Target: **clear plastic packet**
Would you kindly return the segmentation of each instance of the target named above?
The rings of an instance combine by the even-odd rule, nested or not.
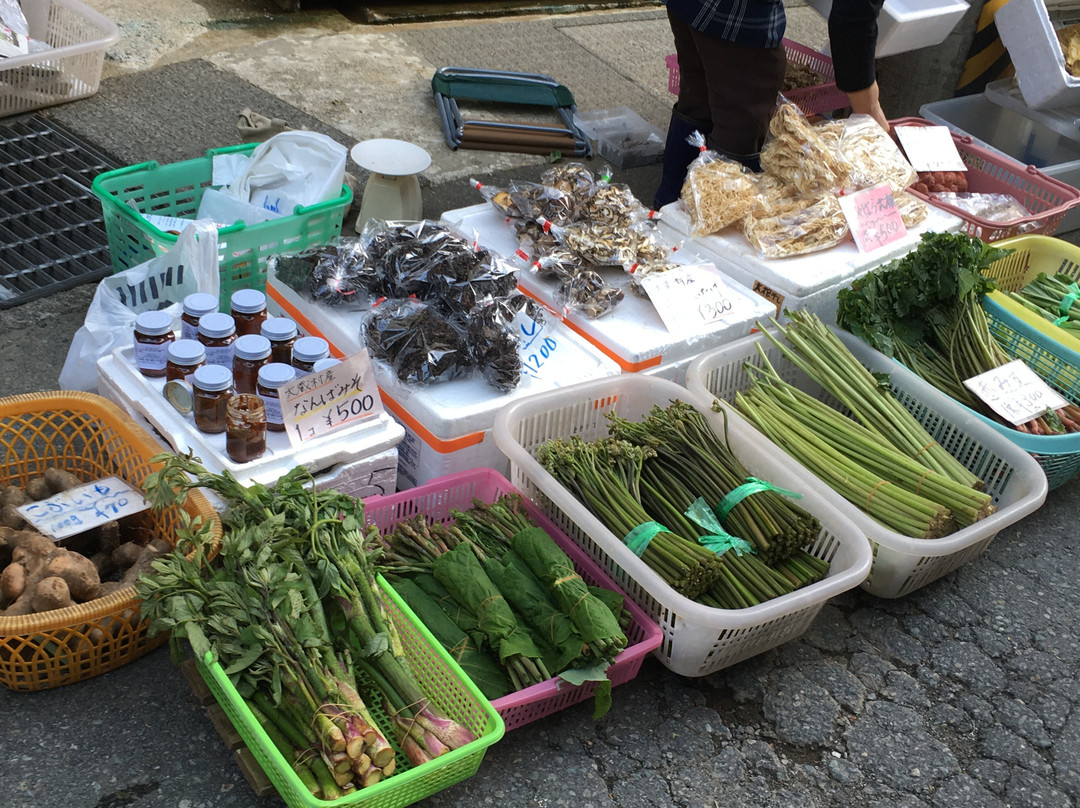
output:
[[[867,188],[883,182],[889,185],[893,193],[897,194],[918,181],[918,175],[893,139],[870,115],[854,114],[842,122],[842,132],[839,142],[840,153],[852,164],[852,185],[856,188]]]
[[[481,196],[501,213],[510,218],[524,218],[523,213],[517,209],[509,190],[484,184],[474,179],[469,179],[470,185],[479,192]]]
[[[413,298],[383,300],[377,304],[364,319],[362,331],[366,346],[372,358],[389,364],[397,378],[403,382],[415,384],[424,384],[447,381],[461,377],[471,372],[474,367],[465,334],[453,322],[427,303]]]
[[[1008,194],[961,192],[937,192],[932,195],[935,200],[951,205],[972,215],[993,222],[1008,222],[1032,215],[1017,199]]]
[[[554,165],[543,172],[540,181],[543,185],[554,188],[580,199],[586,199],[592,195],[594,188],[599,181],[585,165],[579,162],[568,162]]]
[[[587,269],[580,272],[565,283],[560,285],[553,294],[554,303],[566,312],[574,312],[582,315],[587,319],[596,319],[612,311],[624,299],[624,292],[606,282],[598,271]]]
[[[460,312],[467,313],[485,299],[505,297],[517,288],[517,272],[508,263],[492,256],[486,250],[474,253],[481,258],[467,275],[451,273],[436,273],[431,291],[431,301],[448,315]]]
[[[743,218],[756,205],[757,187],[755,175],[739,163],[705,149],[705,137],[699,132],[694,132],[687,141],[701,149],[700,153],[689,166],[680,197],[690,216],[693,236],[702,236],[714,234]]]
[[[966,172],[962,172],[920,171],[917,180],[910,188],[925,195],[941,193],[963,193],[968,191]]]
[[[509,188],[510,196],[515,208],[520,212],[523,218],[530,220],[547,220],[559,226],[565,226],[579,220],[581,216],[582,201],[570,193],[566,193],[556,188],[525,181],[511,181]]]
[[[451,284],[468,280],[478,274],[486,261],[490,261],[489,253],[476,248],[438,223],[430,220],[405,223],[395,223],[373,220],[368,222],[361,234],[361,241],[365,243],[368,256],[378,278],[373,290],[376,295],[386,297],[406,297],[413,295],[426,300],[432,299]]]
[[[743,230],[747,239],[765,258],[774,259],[806,254],[834,246],[844,239],[849,230],[846,219],[836,197],[831,194],[822,194],[816,197],[806,197],[798,207],[792,207],[767,215],[750,215],[743,221]]]
[[[581,219],[594,223],[605,224],[615,227],[630,227],[639,222],[648,221],[652,216],[652,212],[640,202],[629,187],[624,184],[600,183],[595,186],[594,191],[584,204]]]
[[[502,392],[509,392],[519,384],[522,373],[522,364],[520,354],[520,341],[511,328],[520,313],[542,325],[545,321],[542,307],[524,295],[519,293],[485,301],[470,311],[466,324],[466,333],[473,362],[483,378],[491,385]]]
[[[513,220],[514,229],[521,252],[527,256],[544,254],[554,249],[561,248],[561,243],[554,232],[550,228],[546,228],[541,223],[528,220]]]
[[[575,276],[586,269],[583,259],[565,248],[556,248],[538,256],[530,265],[530,270],[536,273],[539,277],[547,279],[553,278],[560,283],[568,283]]]
[[[906,191],[894,193],[894,200],[906,229],[911,229],[922,223],[929,214],[929,206],[921,199]]]
[[[797,189],[800,193],[809,195],[842,189],[851,183],[852,167],[828,134],[824,134],[811,125],[799,108],[781,96],[781,101],[770,122],[768,135],[760,156],[761,164],[765,172],[772,174]]]
[[[371,293],[378,280],[377,273],[369,261],[366,248],[360,238],[338,237],[327,244],[292,253],[285,253],[272,256],[268,259],[268,269],[279,280],[311,301],[332,307],[364,308],[370,301]]]

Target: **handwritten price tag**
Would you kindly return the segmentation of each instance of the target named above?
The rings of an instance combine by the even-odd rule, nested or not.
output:
[[[1001,416],[1014,425],[1023,424],[1045,413],[1047,409],[1055,410],[1065,406],[1069,403],[1037,375],[1021,360],[1015,360],[1000,367],[964,381],[964,385]]]
[[[949,128],[945,126],[896,126],[894,130],[903,148],[908,160],[916,171],[966,171],[967,167],[960,156]]]
[[[883,183],[838,198],[859,252],[866,253],[878,249],[905,236],[907,232],[889,185]]]
[[[524,312],[518,312],[511,324],[511,332],[520,339],[519,352],[524,375],[540,380],[547,372],[542,370],[555,355],[560,345],[556,327],[549,321],[539,323]]]
[[[352,425],[383,412],[383,404],[373,377],[369,356],[365,349],[329,368],[298,378],[279,390],[283,419],[291,444],[295,446]]]
[[[697,334],[704,329],[726,319],[744,316],[750,304],[748,300],[737,292],[723,274],[711,263],[678,266],[662,272],[650,273],[641,279],[641,283],[668,330],[675,334]]]
[[[142,493],[123,480],[114,476],[76,487],[42,500],[17,507],[18,512],[38,531],[57,540],[81,533],[99,525],[146,510],[149,506]]]

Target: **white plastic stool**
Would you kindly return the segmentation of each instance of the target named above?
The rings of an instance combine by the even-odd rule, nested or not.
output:
[[[350,151],[351,158],[361,167],[370,172],[362,196],[361,208],[355,226],[358,234],[369,219],[416,221],[422,218],[422,202],[418,174],[426,169],[431,163],[431,157],[423,148],[405,141],[390,139],[374,139],[357,143]]]

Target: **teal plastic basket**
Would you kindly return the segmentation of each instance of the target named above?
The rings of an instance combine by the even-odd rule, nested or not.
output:
[[[217,154],[251,153],[258,144],[243,144],[208,151],[205,157],[163,165],[151,161],[102,173],[93,180],[92,190],[101,202],[107,238],[114,270],[118,272],[138,265],[173,248],[179,236],[161,230],[145,219],[142,214],[194,219],[205,190],[211,186],[213,157]],[[295,208],[293,213],[269,221],[248,225],[241,221],[218,229],[221,310],[228,311],[231,294],[238,289],[253,288],[265,291],[267,259],[272,255],[324,244],[340,234],[345,212],[353,200],[349,186],[343,184],[341,196],[333,200]]]
[[[391,731],[385,711],[371,699],[368,706],[380,729],[398,752],[396,773],[374,785],[359,789],[339,799],[327,801],[313,796],[275,746],[219,664],[209,655],[197,664],[200,674],[265,773],[289,808],[339,808],[360,804],[368,808],[399,808],[412,804],[471,776],[476,772],[488,748],[504,735],[504,723],[498,712],[380,575],[378,580],[387,609],[387,615],[398,629],[413,672],[430,701],[445,714],[467,727],[477,738],[470,743],[419,766],[413,766],[401,752]],[[357,676],[364,683],[363,674]]]

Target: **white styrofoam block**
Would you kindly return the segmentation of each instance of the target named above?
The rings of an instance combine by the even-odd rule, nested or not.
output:
[[[969,8],[969,4],[963,0],[886,0],[878,18],[878,35],[876,57],[888,56],[939,44],[947,37]],[[832,0],[808,0],[809,4],[827,20],[832,6]]]
[[[704,351],[750,334],[756,320],[767,316],[773,309],[736,281],[730,284],[730,294],[738,297],[737,315],[719,322],[692,339],[669,332],[650,301],[627,289],[621,302],[610,312],[593,321],[570,311],[563,316],[575,330],[615,360],[624,371],[646,371],[690,359]],[[477,240],[479,244],[494,254],[511,259],[519,247],[512,225],[489,203],[444,212],[441,223],[465,238]],[[554,295],[557,284],[554,280],[540,278],[533,272],[523,269],[519,275],[519,286],[554,311],[560,310]],[[686,265],[713,260],[680,237],[667,242],[680,248],[673,254],[675,262]],[[609,282],[616,286],[629,287],[629,277],[620,269],[602,270]],[[722,265],[717,268],[726,273]]]
[[[1021,93],[1027,104],[1034,109],[1052,108],[1080,103],[1080,79],[1069,74],[1065,68],[1064,56],[1043,0],[1010,0],[997,10],[994,20],[1000,37],[1011,58]]]

